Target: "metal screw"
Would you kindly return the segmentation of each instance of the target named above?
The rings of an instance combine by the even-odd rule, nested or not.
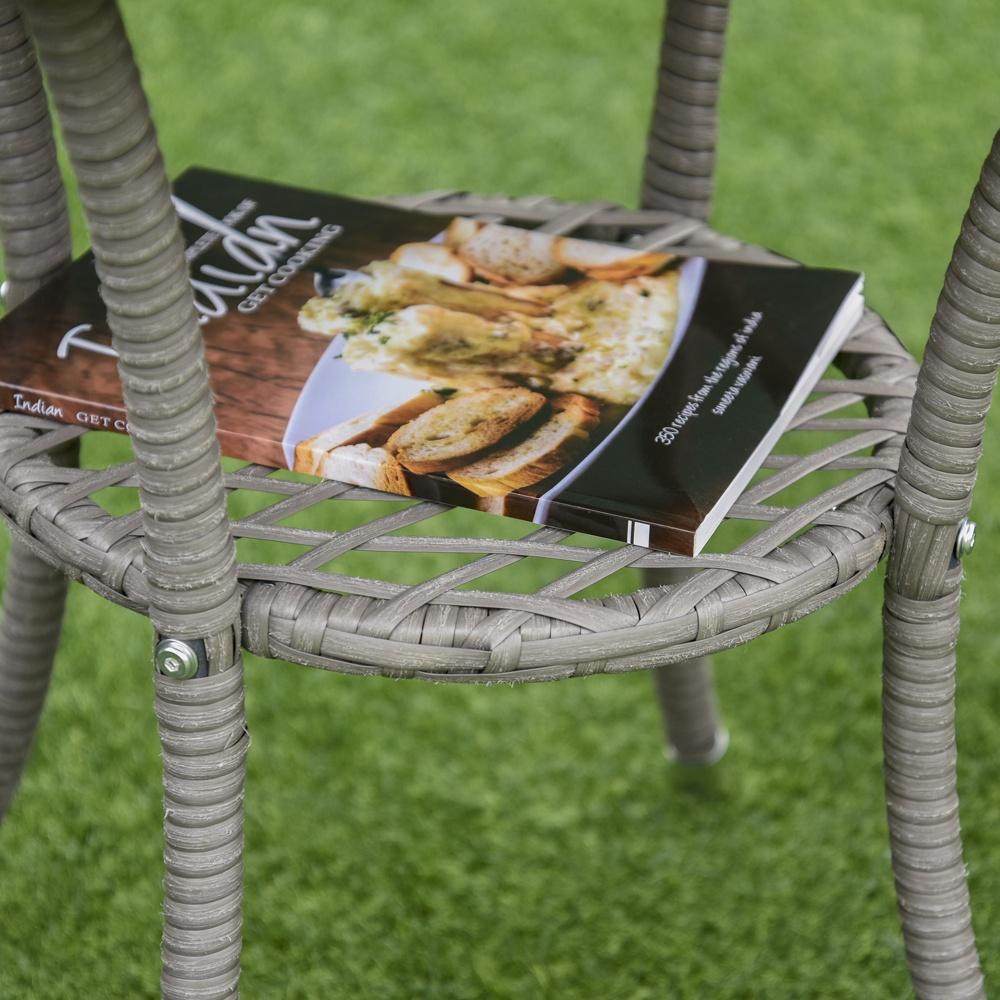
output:
[[[966,517],[960,524],[955,544],[955,556],[960,559],[973,550],[976,538],[976,523]]]
[[[198,671],[199,664],[197,655],[193,649],[184,642],[173,639],[163,639],[157,643],[154,656],[154,661],[156,669],[161,675],[175,679],[185,680],[195,677]]]

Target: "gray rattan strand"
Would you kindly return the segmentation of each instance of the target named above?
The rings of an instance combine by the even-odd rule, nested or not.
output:
[[[243,812],[245,758],[250,745],[244,718],[242,665],[212,676],[183,681],[156,676],[156,711],[163,753],[165,818],[165,913],[162,994],[166,1000],[235,996],[239,975],[242,917],[241,913]]]
[[[724,0],[674,0],[669,3],[661,50],[657,94],[648,135],[641,202],[648,208],[665,208],[693,218],[708,218],[714,176],[717,106],[729,4]]]
[[[114,0],[35,0],[27,13],[79,187],[123,388],[141,496],[144,606],[159,633],[200,644],[211,676],[184,682],[182,690],[161,678],[156,685],[156,702],[164,764],[165,810],[165,894],[161,992],[168,1000],[222,1000],[238,996],[242,878],[242,792],[247,742],[242,717],[243,683],[239,642],[239,593],[206,366],[179,225],[138,71]],[[17,542],[46,558],[33,540]]]
[[[31,44],[15,5],[0,2],[0,232],[5,256],[7,305],[13,307],[37,289],[70,259],[71,249],[67,209],[42,81]],[[32,738],[43,706],[60,633],[67,583],[64,573],[36,557],[30,549],[15,540],[9,553],[0,624],[0,820],[11,802],[31,746]],[[72,450],[60,456],[60,462],[73,460]]]
[[[653,667],[732,647],[817,609],[861,581],[876,565],[887,542],[894,475],[916,375],[916,363],[870,311],[857,326],[837,362],[845,376],[825,379],[792,426],[822,440],[822,446],[804,454],[774,454],[765,462],[770,474],[744,492],[729,518],[758,523],[758,531],[730,553],[687,558],[630,546],[597,549],[570,539],[568,532],[546,526],[520,539],[442,537],[437,534],[398,534],[442,515],[447,508],[426,501],[399,509],[401,498],[335,482],[301,483],[252,465],[224,476],[227,490],[270,494],[274,503],[231,524],[235,538],[293,544],[306,549],[287,563],[241,563],[244,644],[253,652],[332,670],[448,681],[492,682],[549,679]],[[49,446],[81,432],[6,413],[0,419],[0,506],[18,534],[56,557],[64,570],[119,603],[144,611],[149,600],[141,564],[141,517],[111,517],[92,498],[109,486],[135,486],[137,476],[131,464],[95,471],[55,469],[44,458]],[[550,230],[590,235],[595,227],[633,245],[692,246],[721,257],[768,259],[768,253],[717,236],[707,226],[660,211],[640,212],[563,204],[551,199],[508,199],[439,193],[406,198],[406,204],[437,214],[488,213],[516,222],[546,221]],[[372,552],[477,554],[480,558],[411,586],[338,572],[331,560],[355,550]],[[390,502],[392,511],[344,532],[286,526],[285,520],[326,505],[357,498]],[[563,575],[531,594],[468,589],[476,580],[528,557],[558,561]],[[682,583],[594,600],[576,600],[574,595],[624,568],[692,570]],[[771,498],[794,484],[811,495],[796,506],[783,506]],[[841,481],[830,485],[829,471],[841,473]]]
[[[961,571],[953,556],[958,526],[969,510],[1000,353],[1000,139],[996,137],[960,231],[931,328],[899,470],[893,554],[886,576],[884,617],[884,739],[886,794],[898,897],[912,977],[919,996],[982,997],[983,987],[972,926],[960,835],[955,760],[955,681]]]
[[[233,630],[238,620],[234,548],[227,527],[211,396],[182,239],[147,103],[114,0],[35,0],[27,12],[79,186],[122,383],[143,500],[145,567],[151,616],[159,633],[200,639]],[[211,668],[224,670],[232,663],[231,655]]]

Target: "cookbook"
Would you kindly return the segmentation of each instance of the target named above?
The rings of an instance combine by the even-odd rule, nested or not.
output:
[[[195,168],[183,173],[174,187],[214,397],[222,453],[233,458],[690,555],[701,550],[809,393],[862,313],[861,275],[844,271],[736,263],[564,237],[481,218],[444,217]],[[114,353],[101,302],[92,254],[88,253],[0,321],[0,407],[103,430],[128,431]]]

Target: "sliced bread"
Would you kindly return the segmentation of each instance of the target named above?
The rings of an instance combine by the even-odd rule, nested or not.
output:
[[[536,415],[545,403],[545,396],[524,388],[510,387],[477,390],[466,392],[425,413],[401,427],[388,439],[386,446],[409,471],[420,474],[444,471],[468,463],[482,451],[496,444],[518,427]]]
[[[556,254],[557,238],[551,234],[488,223],[459,246],[458,253],[483,277],[494,282],[527,285],[550,283],[565,272],[566,267]]]
[[[669,254],[629,249],[625,247],[570,238],[564,238],[558,241],[555,251],[557,258],[566,266],[582,272],[593,278],[605,280],[621,280],[653,273],[664,267],[673,257]]]
[[[481,497],[497,497],[539,482],[555,473],[579,452],[586,443],[600,416],[599,405],[589,397],[570,393],[554,397],[551,401],[553,415],[519,444],[490,453],[469,464],[448,471],[449,478]]]
[[[454,217],[446,228],[443,234],[445,244],[452,249],[458,249],[474,236],[484,224],[473,219],[462,217]]]
[[[406,496],[412,495],[404,470],[395,457],[384,448],[374,448],[365,444],[357,444],[334,449],[324,454],[317,473],[323,478],[372,488],[378,490]]]
[[[433,391],[428,390],[386,411],[365,413],[337,424],[312,437],[299,442],[296,446],[293,467],[295,471],[318,475],[320,465],[326,453],[336,448],[363,443],[372,446],[383,445],[398,428],[430,409],[443,403],[444,397]]]
[[[406,269],[415,270],[434,275],[451,282],[461,283],[470,282],[473,276],[471,267],[447,247],[439,244],[425,242],[404,244],[391,253],[390,260]]]

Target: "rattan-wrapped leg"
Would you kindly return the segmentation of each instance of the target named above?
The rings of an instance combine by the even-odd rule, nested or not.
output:
[[[69,259],[71,248],[68,217],[42,81],[17,5],[0,0],[0,241],[3,245],[6,280],[6,306],[13,308],[41,286]],[[62,575],[38,559],[30,550],[14,541],[10,552],[0,625],[0,821],[14,796],[42,708],[58,641],[67,583]]]
[[[208,677],[178,680],[156,675],[156,707],[163,757],[165,808],[165,892],[162,988],[164,1000],[216,1000],[237,997],[240,972],[244,777],[249,737],[245,727],[242,665]]]
[[[705,765],[714,763],[723,756],[728,746],[729,736],[721,721],[714,685],[711,661],[704,657],[658,667],[653,672],[654,689],[661,709],[669,757],[676,762],[689,765]],[[668,586],[681,582],[691,574],[673,570],[646,570],[642,575],[646,587]]]
[[[975,943],[960,835],[956,772],[955,713],[955,648],[958,632],[959,574],[953,571],[952,588],[941,598],[926,601],[901,597],[888,585],[886,589],[883,693],[885,776],[887,805],[894,874],[911,977],[918,1000],[963,1000],[985,996]]]
[[[660,667],[653,672],[654,685],[662,713],[669,756],[679,763],[691,765],[707,765],[715,762],[723,756],[728,746],[729,739],[728,732],[721,723],[714,688],[711,662],[709,658],[700,658]]]
[[[704,219],[708,217],[713,184],[715,156],[717,105],[729,4],[727,0],[669,0],[661,50],[656,100],[649,132],[643,179],[642,207],[667,209],[692,218]]]
[[[44,703],[58,642],[66,592],[66,579],[15,541],[12,545],[7,565],[7,577],[3,597],[3,617],[0,623],[0,821],[13,799]]]

